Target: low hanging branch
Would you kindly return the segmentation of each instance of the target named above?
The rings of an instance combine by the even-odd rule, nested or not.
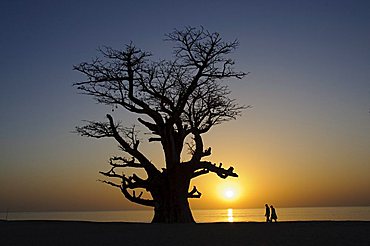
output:
[[[196,186],[193,186],[193,188],[188,194],[188,198],[200,198],[202,194],[197,190]]]
[[[135,174],[131,176],[127,177],[122,174],[117,174],[115,170],[116,168],[129,167],[133,167],[130,165],[122,164],[117,164],[111,161],[112,168],[107,172],[100,172],[100,174],[110,178],[119,178],[121,181],[121,186],[113,182],[104,180],[98,180],[109,185],[119,188],[125,197],[132,202],[142,205],[154,207],[154,201],[149,199],[143,199],[142,197],[143,191],[137,197],[136,194],[135,189],[149,189],[149,184],[148,180],[142,179]],[[125,158],[117,157],[112,157],[111,160],[125,160]],[[132,190],[132,195],[129,191],[129,189]]]

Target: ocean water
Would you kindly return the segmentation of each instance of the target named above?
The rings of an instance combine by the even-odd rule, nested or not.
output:
[[[121,211],[111,211],[55,212],[0,212],[0,220],[71,220],[86,221],[109,222],[138,222],[149,223],[153,216],[153,211],[149,210],[125,210]],[[278,221],[303,221],[326,220],[341,221],[345,220],[358,221],[370,221],[370,207],[302,207],[300,208],[276,208],[278,217]],[[193,210],[193,215],[196,222],[201,223],[228,222],[260,222],[265,221],[264,212],[264,208],[256,209],[228,209],[206,210]]]

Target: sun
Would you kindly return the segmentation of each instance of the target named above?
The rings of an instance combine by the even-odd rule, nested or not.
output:
[[[232,200],[231,199],[235,198],[236,193],[234,189],[230,188],[227,188],[225,189],[223,194],[224,198],[228,199]]]
[[[241,197],[243,193],[243,190],[238,181],[233,180],[229,180],[217,184],[215,191],[215,195],[222,201],[227,203],[228,204],[237,202]]]

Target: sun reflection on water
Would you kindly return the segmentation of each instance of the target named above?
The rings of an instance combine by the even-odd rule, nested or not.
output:
[[[228,211],[227,214],[228,218],[228,222],[234,222],[233,211],[234,210],[230,208],[226,211]]]

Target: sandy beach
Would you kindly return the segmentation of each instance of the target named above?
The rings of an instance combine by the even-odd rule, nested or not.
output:
[[[257,222],[237,223],[211,223],[189,224],[161,224],[85,222],[63,221],[0,221],[0,245],[13,245],[128,245],[132,246],[139,245],[215,245],[370,245],[370,222],[340,221],[290,222],[266,223]]]

